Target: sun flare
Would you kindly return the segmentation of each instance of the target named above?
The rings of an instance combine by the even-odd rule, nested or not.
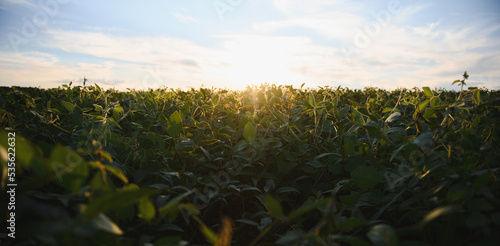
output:
[[[224,73],[230,83],[237,83],[237,88],[243,88],[250,84],[273,83],[290,83],[302,81],[303,77],[297,73],[293,72],[293,46],[284,44],[279,40],[264,39],[248,38],[228,41],[225,44],[226,51],[224,59],[229,64],[225,69]]]

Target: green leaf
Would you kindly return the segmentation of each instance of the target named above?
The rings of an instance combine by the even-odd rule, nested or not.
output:
[[[347,114],[350,108],[349,106],[348,106],[344,108],[339,111],[337,111],[337,113],[336,117],[340,119],[343,119]]]
[[[383,177],[382,176],[375,168],[368,166],[361,166],[357,168],[351,173],[354,182],[358,187],[363,188],[369,188],[374,186],[383,181]]]
[[[430,100],[428,99],[424,101],[419,103],[416,108],[418,110],[416,111],[422,112],[429,103]]]
[[[201,140],[198,145],[201,146],[207,146],[215,144],[220,142],[220,140],[218,139],[207,139],[205,140]]]
[[[113,113],[113,118],[117,121],[119,121],[122,116],[124,115],[124,111],[122,107],[120,105],[116,105],[114,108]]]
[[[341,157],[341,155],[337,153],[323,153],[321,154],[316,156],[314,159],[317,159],[315,160],[322,158],[326,156],[334,155],[338,157]]]
[[[417,137],[415,139],[411,140],[412,143],[417,145],[422,148],[428,148],[432,146],[433,142],[432,138],[432,134],[431,132],[428,132],[421,134]]]
[[[97,104],[93,104],[94,108],[95,106],[96,111],[100,112],[104,111],[103,107],[102,106]]]
[[[72,119],[74,123],[75,124],[80,125],[84,122],[83,115],[83,111],[79,106],[75,106],[73,109],[72,114]]]
[[[272,112],[275,117],[283,124],[286,124],[287,120],[286,122],[286,116],[278,110],[276,109],[275,108]]]
[[[338,96],[335,96],[332,101],[331,104],[332,108],[335,110],[337,109],[338,105]]]
[[[213,245],[217,245],[217,243],[219,240],[219,239],[216,233],[206,226],[203,222],[198,216],[194,215],[192,217],[198,222],[200,226],[200,230],[204,236],[206,240],[212,244]]]
[[[112,124],[120,129],[122,129],[120,125],[116,122],[114,118],[107,118],[107,121],[111,122]]]
[[[273,179],[269,179],[266,181],[266,185],[263,188],[265,192],[268,192],[270,190],[274,190],[276,186],[274,181]]]
[[[362,218],[353,217],[348,219],[340,225],[341,228],[345,230],[351,231],[351,230],[355,229],[364,225],[369,222],[367,220]]]
[[[447,194],[446,199],[450,202],[458,202],[463,201],[469,199],[472,195],[474,191],[471,187],[462,183],[459,183],[449,188]]]
[[[454,206],[450,205],[448,206],[442,206],[434,209],[426,215],[422,221],[421,220],[420,226],[424,226],[427,223],[433,220],[442,215],[446,214],[455,210],[457,208]]]
[[[258,223],[251,220],[245,219],[239,219],[234,221],[237,222],[245,224],[251,225],[255,227],[258,227],[259,225]]]
[[[352,109],[352,116],[355,122],[363,125],[365,124],[365,121],[362,115],[357,109],[353,108]]]
[[[103,93],[102,89],[96,84],[98,83],[94,83],[95,86],[97,90],[100,94]]]
[[[190,215],[199,215],[200,213],[199,209],[194,205],[189,203],[185,203],[183,204],[179,204],[180,208],[184,211],[185,211]]]
[[[58,180],[60,185],[67,189],[71,191],[76,192],[82,187],[88,175],[88,163],[83,160],[77,153],[58,144],[52,151],[51,156],[49,161],[50,165],[56,176]]]
[[[431,89],[428,87],[423,87],[423,89],[424,93],[427,98],[431,98],[433,97],[433,93]]]
[[[247,146],[248,148],[248,142],[246,140],[242,140],[240,141],[233,146],[235,147],[233,147],[235,152],[241,151],[242,150],[246,148]]]
[[[395,132],[397,132],[401,134],[405,134],[405,130],[403,128],[399,127],[391,127],[384,131],[384,134],[389,134]]]
[[[163,217],[170,212],[175,210],[174,208],[178,206],[182,199],[186,198],[188,196],[193,193],[193,190],[190,190],[178,196],[171,200],[164,206],[158,209],[159,214],[161,219]]]
[[[393,111],[393,108],[384,108],[382,112],[383,113],[385,113]]]
[[[352,155],[354,153],[355,143],[356,145],[355,137],[352,135],[344,135],[343,139],[344,141],[343,145],[344,149],[344,154],[348,155]]]
[[[176,148],[180,148],[178,149],[185,148],[191,148],[197,145],[195,143],[192,139],[181,137],[180,136],[180,141],[177,145]]]
[[[149,222],[150,221],[155,217],[156,213],[156,211],[154,205],[147,197],[139,202],[139,207],[138,205],[140,215],[144,220]]]
[[[443,102],[440,98],[436,96],[437,97],[432,97],[430,101],[430,104],[432,108],[440,107],[444,107],[448,105],[447,104]]]
[[[244,129],[243,135],[247,142],[252,143],[255,139],[257,131],[255,126],[252,122],[248,121],[245,126]]]
[[[399,245],[399,240],[395,231],[390,225],[384,224],[380,224],[373,226],[367,234],[367,236],[374,245],[387,246],[395,246]]]
[[[358,192],[354,192],[353,194],[347,195],[343,195],[339,197],[340,201],[344,204],[348,206],[354,206],[359,199],[360,195],[360,193]]]
[[[214,245],[218,242],[218,237],[216,233],[205,225],[206,224],[201,224],[200,227],[200,229],[206,240],[210,243]]]
[[[169,231],[182,232],[180,233],[184,232],[184,229],[174,224],[170,223],[166,222],[168,223],[165,223],[156,228],[156,231]],[[177,245],[176,243],[175,245]]]
[[[269,214],[275,218],[279,218],[283,216],[283,213],[281,205],[278,201],[269,194],[266,194],[264,198],[264,200],[265,206]]]
[[[93,217],[101,213],[105,213],[109,211],[115,210],[135,203],[158,192],[156,189],[146,189],[139,190],[121,190],[116,193],[114,193],[103,195],[94,200],[90,202],[86,211],[85,212],[86,217]]]
[[[364,115],[368,116],[372,116],[371,115],[366,108],[362,107],[363,108],[358,108],[357,111]]]
[[[362,127],[364,125],[358,124],[360,123],[355,123],[355,124],[351,126],[347,132],[347,133],[351,134],[349,133],[356,133],[358,129]]]
[[[190,109],[192,105],[192,101],[191,100],[188,100],[184,101],[184,104],[181,109],[181,113],[183,118],[188,116],[190,113]]]
[[[277,191],[275,192],[279,193],[283,193],[294,192],[299,193],[301,192],[297,189],[293,187],[281,187],[275,190]]]
[[[482,103],[481,94],[479,89],[476,89],[475,93],[474,91],[474,98],[477,104],[481,104]]]
[[[113,166],[108,165],[104,165],[106,171],[110,172],[112,174],[116,177],[120,179],[125,183],[128,183],[128,180],[123,172],[120,168]]]
[[[159,148],[162,152],[165,156],[166,152],[166,148],[164,140],[160,134],[156,133],[155,134],[156,143],[159,145]]]
[[[366,125],[363,127],[367,130],[370,135],[378,139],[380,139],[382,136],[379,128],[367,125]],[[370,121],[369,123],[371,123]]]
[[[436,109],[431,108],[427,108],[424,113],[423,116],[425,119],[430,120],[432,118],[437,118],[436,111]]]
[[[309,105],[315,108],[317,107],[316,101],[314,96],[312,92],[309,92],[309,97],[308,101]]]
[[[91,223],[92,224],[97,228],[110,233],[117,235],[122,235],[123,231],[112,221],[105,215],[101,213],[96,216],[97,217],[92,218]]]
[[[71,113],[73,112],[74,107],[72,103],[65,101],[61,101],[61,102],[66,109]]]
[[[402,117],[401,113],[397,112],[395,112],[391,114],[385,121],[385,122],[389,123],[394,122],[401,119]]]
[[[171,114],[168,120],[166,129],[169,136],[174,137],[179,137],[179,136],[182,131],[182,119],[180,113],[177,111],[175,111],[175,112]]]
[[[213,105],[217,105],[219,101],[219,97],[220,98],[218,94],[216,95],[214,95],[211,100]]]
[[[309,212],[318,207],[318,203],[316,202],[312,203],[310,202],[306,202],[299,208],[291,212],[288,217],[288,220],[294,220],[294,219],[302,217],[302,215]]]

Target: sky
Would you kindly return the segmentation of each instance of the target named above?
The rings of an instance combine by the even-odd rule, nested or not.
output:
[[[482,87],[492,90],[500,90],[500,1],[432,0],[386,0],[382,1],[304,0],[192,0],[188,1],[160,0],[139,1],[65,0],[0,0],[0,86],[20,86],[55,88],[72,81],[74,85],[82,85],[83,77],[87,78],[87,84],[97,83],[100,87],[120,90],[157,88],[161,87],[186,89],[203,87],[208,88],[244,89],[248,85],[265,83],[298,87],[304,83],[306,87],[346,87],[354,89],[373,87],[388,89],[425,87],[459,90],[459,86],[451,85],[454,80],[461,79],[465,69],[470,75],[467,85]]]

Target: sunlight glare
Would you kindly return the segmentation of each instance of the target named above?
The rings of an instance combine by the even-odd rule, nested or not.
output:
[[[230,83],[239,83],[235,86],[239,88],[244,88],[248,85],[254,84],[259,85],[266,82],[272,84],[283,83],[287,84],[299,81],[303,79],[300,75],[290,70],[292,58],[293,45],[284,43],[279,40],[248,38],[243,39],[233,40],[225,42],[225,47],[227,51],[225,59],[230,65],[223,71]]]

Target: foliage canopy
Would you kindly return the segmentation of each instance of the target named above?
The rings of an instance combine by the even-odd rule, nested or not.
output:
[[[250,243],[256,245],[388,245],[419,243],[425,245],[493,245],[499,241],[500,219],[499,143],[500,93],[471,87],[462,92],[413,88],[389,91],[372,88],[361,90],[323,87],[313,90],[264,84],[239,91],[200,88],[185,91],[163,88],[155,90],[121,92],[101,89],[98,85],[78,86],[44,90],[35,88],[0,88],[1,149],[7,150],[7,132],[16,132],[16,181],[19,185],[17,210],[19,231],[18,241],[49,245],[200,245],[241,245]],[[6,189],[6,165],[3,169],[2,188]]]

